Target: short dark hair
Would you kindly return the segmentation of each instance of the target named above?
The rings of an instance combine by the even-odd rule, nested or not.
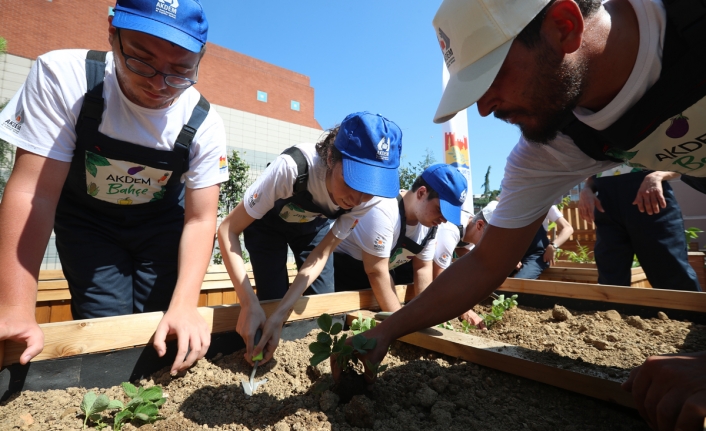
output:
[[[338,162],[342,160],[342,153],[334,146],[335,139],[340,128],[340,124],[332,128],[325,131],[316,146],[316,151],[323,163],[327,166],[328,157],[331,156],[334,165]]]
[[[529,48],[534,48],[541,39],[541,27],[549,8],[554,4],[556,0],[551,0],[519,34],[518,33],[517,39]],[[573,0],[580,8],[583,18],[586,19],[592,16],[597,11],[598,11],[602,4],[602,0]]]
[[[422,177],[423,176],[418,176],[415,180],[412,186],[412,192],[416,192],[420,187],[424,186],[427,191],[427,200],[431,200],[439,197],[438,192],[433,189]]]

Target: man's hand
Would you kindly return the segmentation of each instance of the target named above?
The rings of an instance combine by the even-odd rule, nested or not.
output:
[[[635,199],[632,204],[638,206],[639,211],[643,213],[646,212],[650,215],[657,214],[660,212],[660,208],[666,208],[666,201],[664,197],[662,184],[663,178],[662,172],[652,172],[645,177],[638,191]]]
[[[381,364],[388,351],[391,342],[385,336],[384,330],[378,329],[385,326],[379,323],[376,327],[366,331],[364,336],[368,339],[376,339],[377,343],[375,348],[369,351],[364,355],[353,353],[364,364],[365,370],[365,379],[368,384],[373,384],[377,376],[368,368],[368,363],[375,365]],[[330,364],[334,381],[339,381],[340,375],[342,370],[338,365],[336,360],[338,356],[332,355],[330,358]],[[352,346],[352,337],[346,339],[346,345]]]
[[[170,369],[172,375],[189,368],[198,360],[204,357],[210,345],[210,333],[208,325],[195,307],[176,309],[171,306],[160,322],[154,335],[153,346],[161,358],[166,352],[166,335],[176,334],[178,341],[178,349],[175,361]]]
[[[44,338],[44,334],[36,322],[33,309],[31,313],[21,307],[13,306],[0,306],[0,340],[9,340],[26,343],[26,348],[20,356],[20,364],[25,365],[43,350]]]
[[[633,369],[628,379],[623,385],[623,389],[632,393],[639,412],[654,430],[662,431],[666,430],[701,431],[706,417],[706,351],[675,356],[653,356],[648,358],[643,365]]]
[[[483,319],[479,316],[471,309],[466,312],[459,317],[462,320],[464,320],[475,326],[479,329],[483,330],[487,330],[486,326]]]
[[[579,201],[578,206],[579,210],[579,214],[582,219],[590,222],[594,222],[594,208],[601,212],[605,212],[600,201],[594,192],[588,187],[584,187],[581,191],[579,197]]]

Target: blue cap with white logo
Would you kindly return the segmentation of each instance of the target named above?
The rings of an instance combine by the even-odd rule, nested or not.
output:
[[[200,52],[207,40],[208,24],[203,8],[199,0],[117,0],[112,25],[117,28],[137,31],[149,34],[171,42],[193,52]]]
[[[399,178],[398,169],[400,162],[402,139],[402,133],[399,127],[393,122],[377,114],[372,114],[368,112],[361,112],[348,115],[341,124],[334,142],[335,147],[343,154],[343,177],[347,185],[355,190],[376,196],[391,198],[396,197],[399,192]]]
[[[440,206],[441,212],[444,218],[449,222],[456,225],[461,225],[461,210],[467,196],[467,181],[464,175],[455,167],[447,164],[440,163],[429,166],[421,175],[428,185],[439,194]]]

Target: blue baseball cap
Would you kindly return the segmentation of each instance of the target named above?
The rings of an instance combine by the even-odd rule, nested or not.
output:
[[[114,10],[114,17],[111,24],[117,28],[137,31],[149,34],[171,42],[193,52],[199,53],[207,40],[208,24],[205,13],[199,0],[118,0]]]
[[[334,146],[343,154],[343,177],[347,185],[355,190],[376,196],[391,198],[396,197],[399,193],[399,178],[398,169],[400,162],[402,139],[402,133],[399,127],[393,122],[377,114],[372,114],[368,112],[359,112],[348,115],[341,124],[337,135],[334,141]]]
[[[421,175],[424,180],[434,190],[439,194],[440,206],[441,212],[444,218],[449,222],[456,225],[460,225],[461,221],[461,214],[462,206],[466,199],[467,195],[467,180],[459,170],[453,166],[446,164],[440,163],[429,166]]]

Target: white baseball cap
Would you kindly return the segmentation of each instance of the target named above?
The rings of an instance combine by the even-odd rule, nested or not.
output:
[[[548,4],[551,0],[444,0],[433,20],[433,24],[450,76],[434,118],[434,123],[442,123],[448,121],[460,111],[474,104],[490,87],[503,63],[512,43],[516,37],[532,19]]]

